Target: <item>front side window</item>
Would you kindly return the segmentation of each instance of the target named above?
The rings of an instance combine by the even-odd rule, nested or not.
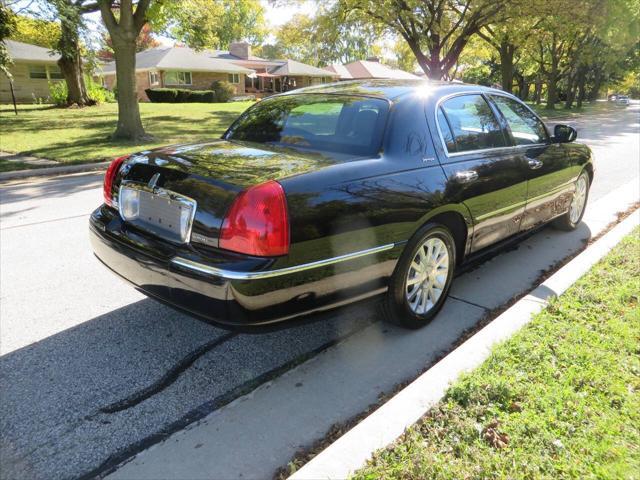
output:
[[[29,68],[29,77],[32,79],[47,79],[46,65],[30,65]]]
[[[501,95],[492,95],[491,97],[506,120],[513,136],[516,145],[526,145],[542,143],[547,140],[547,135],[546,130],[543,124],[526,106],[515,100]]]
[[[228,79],[229,83],[236,84],[240,83],[239,74],[228,74]]]
[[[237,140],[257,143],[347,154],[372,156],[377,154],[380,149],[389,107],[388,102],[380,99],[346,96],[309,94],[311,95],[292,95],[267,99],[252,107],[233,124],[225,138],[231,140]]]
[[[192,83],[191,72],[174,71],[170,71],[165,73],[165,85],[191,85]]]
[[[457,153],[478,150],[502,147],[507,145],[501,128],[494,114],[486,100],[478,94],[456,96],[446,101],[441,105],[454,138]],[[440,119],[438,121],[441,131],[443,127]]]

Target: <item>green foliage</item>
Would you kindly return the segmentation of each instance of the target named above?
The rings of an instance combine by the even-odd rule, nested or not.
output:
[[[266,33],[266,23],[264,17],[264,8],[259,0],[236,0],[232,2],[224,0],[183,0],[176,2],[165,3],[165,15],[168,27],[165,33],[195,49],[214,48],[227,48],[231,42],[238,40],[244,40],[252,44],[257,44],[261,43]]]
[[[94,82],[88,77],[86,77],[85,82],[89,99],[99,104],[106,103],[114,103],[116,99],[115,93],[98,84]]]
[[[480,368],[464,376],[449,389],[444,399],[392,447],[376,453],[367,467],[354,475],[354,479],[540,479],[634,479],[640,470],[640,397],[638,393],[640,318],[639,296],[640,288],[640,227],[628,237],[571,288],[534,318],[528,326],[497,348]]]
[[[146,89],[145,91],[150,101],[156,103],[225,103],[229,101],[235,92],[235,88],[227,82],[214,82],[211,90],[196,90],[173,88],[164,88]]]
[[[229,102],[236,93],[235,87],[230,83],[226,81],[221,81],[217,80],[212,83],[212,88],[215,93],[215,101],[219,103],[224,103]]]
[[[15,32],[10,35],[11,39],[22,42],[32,44],[51,49],[56,49],[61,33],[60,23],[21,15],[15,15],[16,25]]]
[[[14,33],[16,29],[16,23],[15,16],[11,10],[2,3],[0,3],[0,72],[4,73],[11,80],[11,75],[8,68],[13,63],[4,44],[3,41]]]
[[[85,83],[89,99],[97,104],[106,103],[111,103],[115,102],[115,94],[98,84],[92,81],[89,77],[85,77]],[[67,106],[68,91],[66,83],[62,81],[49,82],[49,101],[57,106]]]
[[[53,82],[49,82],[49,98],[52,103],[59,107],[66,106],[67,102],[68,91],[66,83],[61,81],[57,81]]]

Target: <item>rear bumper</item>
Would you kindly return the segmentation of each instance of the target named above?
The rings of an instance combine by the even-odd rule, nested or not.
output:
[[[231,327],[245,327],[268,324],[331,308],[383,292],[386,288],[388,278],[392,273],[402,246],[387,245],[300,265],[275,268],[271,259],[251,259],[222,253],[218,256],[206,257],[188,246],[178,247],[158,240],[149,235],[127,227],[115,212],[103,206],[92,213],[90,220],[90,239],[95,254],[100,261],[143,293],[208,322]]]

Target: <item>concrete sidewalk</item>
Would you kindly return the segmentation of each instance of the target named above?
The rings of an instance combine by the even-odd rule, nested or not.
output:
[[[344,422],[366,410],[385,392],[392,391],[396,385],[415,378],[426,366],[433,364],[440,354],[434,345],[452,345],[464,330],[474,325],[491,310],[536,286],[540,273],[580,249],[588,239],[598,234],[624,210],[639,198],[638,184],[634,181],[589,205],[583,222],[577,230],[568,233],[545,229],[519,244],[518,248],[495,257],[478,268],[457,278],[449,300],[434,322],[419,331],[407,331],[377,322],[280,377],[263,385],[251,393],[214,412],[195,424],[141,453],[109,476],[114,479],[188,478],[262,479],[271,477],[277,468],[287,464],[296,452],[322,438],[335,423]]]

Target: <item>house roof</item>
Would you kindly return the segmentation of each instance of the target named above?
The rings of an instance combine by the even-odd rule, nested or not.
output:
[[[50,49],[13,40],[4,40],[9,56],[15,61],[28,61],[53,63],[57,62],[61,55],[52,52]]]
[[[328,70],[335,72],[339,76],[341,80],[353,79],[353,76],[345,66],[340,64],[336,64],[325,67]]]
[[[378,62],[362,60],[350,63],[342,66],[351,74],[350,78],[357,79],[418,79],[421,78],[411,73],[389,67]]]
[[[272,69],[269,73],[276,75],[287,76],[299,76],[322,77],[330,76],[331,77],[337,76],[334,72],[309,65],[289,59],[284,61],[282,65],[276,68]]]
[[[212,72],[235,73],[243,73],[248,74],[254,71],[237,65],[229,61],[214,57],[210,51],[196,51],[188,47],[164,47],[164,46],[143,51],[136,54],[136,70],[146,70],[150,69],[173,70]],[[104,74],[110,74],[115,73],[115,62],[111,62],[104,65],[102,69]]]

